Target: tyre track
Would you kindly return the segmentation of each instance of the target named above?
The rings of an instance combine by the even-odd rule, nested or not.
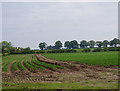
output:
[[[12,66],[14,62],[15,62],[17,61],[12,61],[9,65],[7,70],[8,74],[12,74],[13,73],[12,70]]]
[[[80,70],[79,69],[78,65],[73,62],[57,61],[55,60],[45,58],[44,56],[37,54],[35,55],[37,59],[38,60],[42,62],[49,63],[47,64],[52,64],[65,67],[66,68],[76,71]]]
[[[44,66],[44,65],[37,64],[37,63],[31,60],[32,63],[43,67],[49,70],[54,71],[61,73],[61,71],[57,69]]]

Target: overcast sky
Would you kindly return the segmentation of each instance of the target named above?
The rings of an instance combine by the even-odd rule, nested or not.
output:
[[[118,35],[118,3],[116,2],[111,2],[104,3],[106,2],[100,3],[102,2],[96,3],[80,2],[72,3],[74,2],[68,3],[63,2],[65,3],[56,2],[58,3],[52,2],[48,2],[50,3],[45,2],[35,3],[24,2],[22,3],[3,3],[2,8],[2,15],[3,23],[2,21],[3,26],[2,35],[2,40],[9,41],[15,46],[25,47],[38,48],[38,44],[41,42],[45,42],[49,45],[53,45],[55,41],[59,40],[63,42],[69,40],[76,40],[79,42],[84,39],[87,40],[103,40],[107,39],[110,40],[116,37],[117,39]]]

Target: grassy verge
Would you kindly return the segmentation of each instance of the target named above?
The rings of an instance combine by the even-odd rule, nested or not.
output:
[[[94,83],[89,84],[91,83],[79,83],[81,82],[75,83],[10,83],[6,82],[2,84],[7,86],[3,86],[3,89],[117,89],[117,83],[113,83],[109,84],[109,87],[108,85],[104,85],[103,87],[103,85],[99,86],[93,85],[95,84],[99,84],[97,83],[92,84]]]

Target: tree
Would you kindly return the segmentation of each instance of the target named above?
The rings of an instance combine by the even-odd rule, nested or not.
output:
[[[60,49],[62,46],[62,45],[61,41],[56,41],[55,43],[55,47],[56,49]]]
[[[30,47],[26,47],[28,48],[24,48],[24,51],[30,51],[31,50]]]
[[[104,47],[107,47],[109,45],[109,41],[108,40],[104,40],[102,43]]]
[[[4,41],[0,43],[0,47],[2,47],[1,50],[2,48],[2,53],[9,53],[12,47],[12,43],[10,42]]]
[[[86,40],[82,40],[80,43],[80,47],[82,48],[86,48],[90,45],[89,44]]]
[[[47,50],[50,50],[55,49],[55,46],[49,45],[48,47],[47,45]]]
[[[10,50],[10,54],[12,52],[16,52],[17,50],[17,48],[15,47],[11,47]]]
[[[70,48],[70,43],[71,42],[67,41],[64,43],[64,47],[67,47],[65,48],[70,49],[71,47]]]
[[[101,48],[103,44],[102,45],[102,41],[98,41],[97,40],[96,45]]]
[[[117,47],[118,44],[120,44],[120,40],[116,38],[115,37],[112,41],[112,42],[115,48],[116,47]]]
[[[95,44],[95,42],[96,41],[93,40],[89,41],[89,44],[90,48],[94,48]]]
[[[112,48],[114,44],[112,39],[109,43],[109,44]]]
[[[70,42],[70,48],[74,49],[78,48],[78,44],[79,45],[77,41],[75,40],[71,41]]]
[[[42,51],[43,50],[45,49],[47,44],[45,42],[41,42],[39,45],[39,47]]]

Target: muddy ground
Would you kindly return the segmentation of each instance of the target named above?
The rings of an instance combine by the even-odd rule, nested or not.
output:
[[[62,61],[58,61],[50,59],[48,59],[40,55],[35,55],[39,61],[42,61],[50,64],[54,64],[59,65],[64,67],[64,69],[49,69],[49,68],[45,70],[39,70],[32,72],[29,70],[24,70],[26,71],[19,70],[15,72],[11,72],[11,68],[12,62],[9,67],[9,71],[8,73],[2,72],[2,78],[3,82],[10,82],[17,83],[21,83],[26,82],[24,83],[31,82],[59,82],[57,83],[64,82],[87,82],[91,81],[109,83],[117,83],[118,81],[118,67],[116,66],[107,66],[109,67],[101,66],[92,66],[84,64],[82,64],[75,62]]]

